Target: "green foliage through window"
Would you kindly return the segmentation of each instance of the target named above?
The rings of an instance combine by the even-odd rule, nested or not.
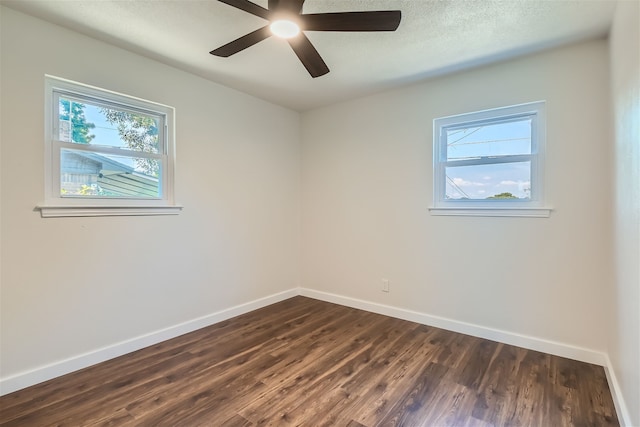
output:
[[[89,144],[95,136],[90,133],[90,129],[95,128],[95,124],[87,122],[84,112],[85,105],[77,102],[61,98],[60,103],[59,120],[65,122],[70,122],[71,131],[70,140],[76,143]]]
[[[504,193],[497,194],[490,197],[487,197],[487,199],[518,199],[518,197],[509,192],[502,192]]]
[[[107,108],[100,108],[106,119],[111,125],[117,125],[118,131],[120,138],[124,141],[128,148],[134,151],[149,153],[159,153],[159,146],[158,129],[156,120],[150,117]],[[154,159],[137,159],[136,162],[138,168],[147,175],[157,177],[159,170],[158,161]]]

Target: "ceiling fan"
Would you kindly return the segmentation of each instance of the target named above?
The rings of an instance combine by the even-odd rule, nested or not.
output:
[[[219,0],[219,1],[269,21],[269,24],[228,43],[210,52],[213,56],[228,57],[256,44],[261,41],[273,35],[286,39],[302,63],[313,78],[327,74],[329,69],[320,55],[303,31],[331,31],[350,32],[373,31],[395,31],[399,25],[401,18],[401,11],[397,10],[383,11],[370,11],[305,14],[301,12],[305,0],[268,0],[268,9],[247,0]]]

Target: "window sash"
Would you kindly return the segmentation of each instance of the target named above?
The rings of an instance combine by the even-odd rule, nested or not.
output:
[[[167,130],[165,115],[145,109],[132,107],[118,103],[78,94],[70,91],[53,90],[52,137],[52,159],[54,168],[53,185],[53,191],[61,198],[86,200],[84,199],[139,200],[163,200],[165,196],[164,178],[168,160],[166,142],[166,134]],[[83,195],[61,194],[62,187],[61,182],[62,173],[61,156],[63,149],[118,156],[128,158],[141,158],[159,160],[161,174],[158,178],[158,197],[115,196],[97,195]],[[111,108],[116,110],[134,114],[142,114],[158,120],[158,127],[162,130],[158,134],[159,141],[158,146],[159,153],[154,153],[132,150],[131,149],[94,144],[85,144],[63,141],[59,139],[60,98],[75,102],[101,107]]]
[[[439,136],[437,143],[439,146],[439,155],[437,159],[442,162],[457,161],[448,159],[449,142],[447,132],[463,129],[493,125],[505,124],[527,120],[531,120],[531,132],[530,139],[532,155],[538,153],[538,146],[537,142],[538,138],[537,130],[538,124],[538,118],[536,113],[529,112],[525,113],[509,115],[502,117],[491,118],[473,121],[467,121],[444,125],[441,126]],[[485,156],[488,157],[499,157],[497,156]]]
[[[509,163],[514,163],[530,161],[537,157],[535,154],[530,154],[526,155],[513,155],[491,156],[484,156],[470,159],[447,161],[441,162],[442,165],[446,167],[467,166],[492,164]]]
[[[468,207],[489,209],[494,208],[501,209],[506,205],[516,207],[528,207],[539,206],[543,200],[543,192],[541,174],[541,161],[540,157],[543,149],[544,135],[540,134],[540,125],[544,119],[544,102],[537,102],[529,104],[525,104],[447,117],[434,120],[434,208]],[[459,166],[475,166],[522,162],[530,162],[531,190],[529,199],[446,199],[446,169]],[[448,140],[447,133],[456,130],[491,125],[511,123],[524,120],[531,120],[531,154],[510,154],[491,156],[481,156],[470,158],[451,160],[447,158]]]
[[[165,178],[168,165],[168,156],[151,153],[144,153],[148,156],[141,156],[132,153],[139,153],[130,150],[110,149],[90,149],[83,144],[54,141],[52,148],[54,175],[52,178],[53,191],[63,199],[72,199],[87,200],[85,199],[106,200],[162,200],[166,197],[165,190]],[[141,197],[131,196],[87,195],[61,194],[62,189],[61,180],[63,172],[61,162],[62,149],[77,151],[84,151],[90,153],[113,155],[129,158],[146,158],[160,161],[160,172],[158,178],[158,197]]]
[[[64,148],[72,150],[92,152],[94,153],[111,155],[123,157],[132,157],[154,159],[159,160],[163,160],[167,158],[167,154],[160,154],[144,152],[105,146],[92,146],[89,144],[85,144],[71,143],[64,141],[53,140],[52,142],[54,149],[59,150]]]
[[[103,100],[93,97],[80,94],[67,90],[53,89],[53,115],[52,132],[53,142],[64,143],[67,141],[60,141],[60,126],[59,122],[60,110],[60,98],[68,99],[83,104],[88,104],[99,107],[103,107],[117,110],[128,113],[145,115],[158,120],[158,150],[160,155],[168,152],[168,132],[167,119],[166,115],[158,112],[132,106],[125,104]],[[75,146],[89,146],[96,150],[106,146],[95,144],[87,144],[69,143]],[[122,151],[144,154],[154,154],[123,148],[117,148]]]

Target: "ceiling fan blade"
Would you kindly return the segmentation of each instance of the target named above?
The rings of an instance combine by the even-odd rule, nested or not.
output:
[[[271,15],[270,11],[262,7],[247,0],[218,0],[221,2],[229,5],[259,17],[269,20]]]
[[[318,31],[337,31],[348,32],[371,31],[395,31],[399,25],[401,18],[401,10],[394,10],[392,11],[370,11],[306,14],[301,15],[302,24],[303,30]]]
[[[328,73],[329,69],[315,48],[307,37],[302,32],[297,36],[287,40],[294,51],[311,76],[314,78],[321,76]]]
[[[245,35],[210,52],[213,55],[223,57],[228,57],[256,44],[272,35],[268,25]]]

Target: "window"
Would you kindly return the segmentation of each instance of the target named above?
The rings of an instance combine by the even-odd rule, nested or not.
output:
[[[432,214],[443,215],[520,216],[549,216],[550,209],[543,207],[543,172],[545,127],[544,102],[531,103],[441,118],[434,120],[434,206],[430,209]]]
[[[173,185],[174,173],[173,108],[152,102],[53,77],[46,76],[45,127],[45,204],[39,207],[43,216],[84,216],[176,214],[181,208],[174,203]]]

